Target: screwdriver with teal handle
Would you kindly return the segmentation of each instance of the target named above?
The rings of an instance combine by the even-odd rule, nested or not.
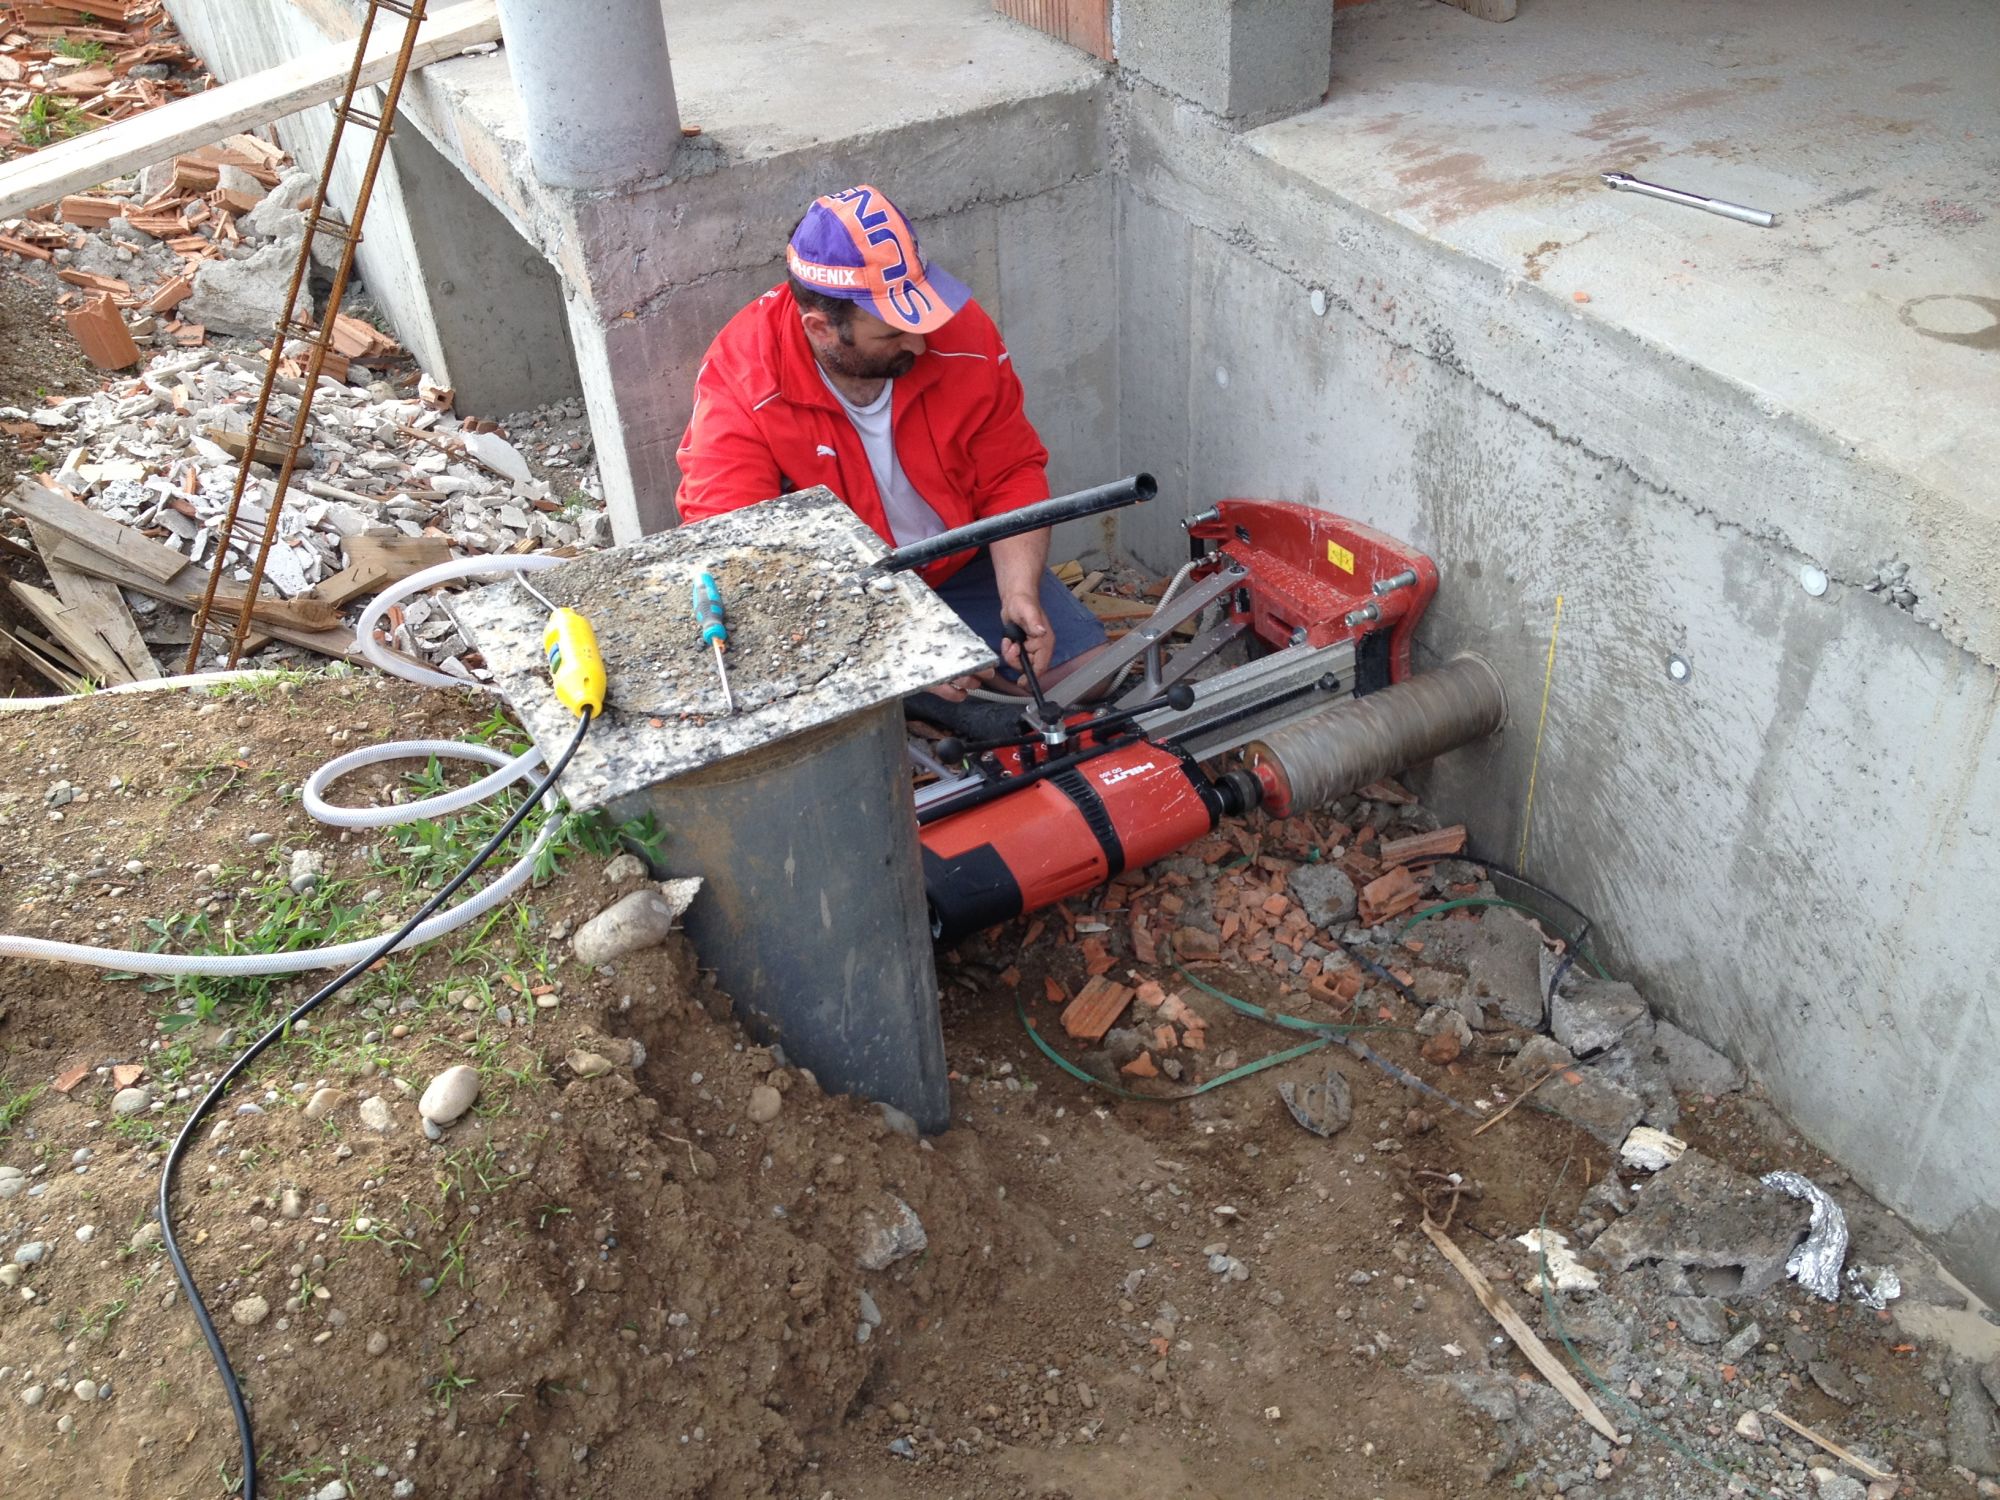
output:
[[[724,656],[728,639],[723,602],[712,574],[703,571],[693,585],[693,609],[700,629],[700,639],[713,646],[727,713],[733,715],[735,708]]]

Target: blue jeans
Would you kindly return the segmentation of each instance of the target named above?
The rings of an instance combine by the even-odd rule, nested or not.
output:
[[[992,648],[996,656],[1001,656],[1002,628],[996,578],[988,550],[982,549],[974,560],[934,589],[941,599]],[[1043,571],[1038,598],[1055,638],[1051,666],[1060,665],[1104,643],[1107,634],[1095,615],[1048,570]],[[1017,675],[1003,666],[1002,670],[1010,679]]]

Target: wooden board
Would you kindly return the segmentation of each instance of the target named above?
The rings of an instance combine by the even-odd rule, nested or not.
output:
[[[125,568],[158,583],[173,579],[189,565],[186,557],[147,538],[143,534],[31,480],[19,479],[10,494],[0,495],[0,502],[74,543],[117,560]]]
[[[197,93],[0,165],[0,219],[20,217],[32,208],[221,139],[246,127],[265,124],[339,97],[355,61],[352,43],[331,43],[283,65]],[[468,46],[501,39],[495,0],[471,0],[433,13],[421,29],[411,65],[419,68],[458,54]],[[363,60],[359,81],[366,86],[390,77],[401,42],[401,27],[391,21],[380,27]]]
[[[61,535],[31,521],[28,527],[59,597],[111,650],[133,680],[151,680],[162,676],[117,586],[50,560],[62,543]]]
[[[198,609],[205,580],[191,573],[185,581],[164,582],[121,570],[117,563],[67,542],[56,552],[55,561],[191,611]],[[267,606],[291,615],[302,601],[260,601],[255,619],[260,632],[333,658],[363,661],[351,629],[306,629],[282,619],[266,619]],[[219,592],[210,624],[211,637],[219,632],[226,636],[233,628],[237,597]]]
[[[318,583],[303,596],[338,607],[377,592],[428,567],[451,560],[451,544],[443,538],[398,536],[381,538],[358,536],[345,539],[350,565]]]
[[[129,682],[132,678],[120,658],[80,619],[55,594],[17,580],[9,580],[9,591],[35,618],[92,679],[102,686]]]
[[[86,685],[73,674],[64,670],[53,657],[44,655],[38,646],[47,646],[30,632],[17,628],[18,633],[12,634],[0,627],[0,642],[4,642],[16,657],[66,693],[79,693]]]

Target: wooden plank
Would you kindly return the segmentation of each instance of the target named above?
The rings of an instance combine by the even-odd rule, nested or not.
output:
[[[121,566],[155,582],[166,582],[186,568],[188,559],[171,549],[154,543],[135,530],[28,479],[18,480],[11,494],[0,495],[0,503],[55,531],[69,542],[118,560]]]
[[[112,651],[134,680],[152,680],[162,675],[117,586],[50,560],[62,543],[60,534],[31,521],[28,528],[59,597]]]
[[[219,140],[246,127],[265,124],[339,97],[355,61],[352,42],[328,44],[281,66],[194,94],[0,165],[0,219],[22,216],[28,209]],[[469,46],[501,39],[495,0],[470,0],[433,13],[420,30],[411,65],[419,68],[458,54]],[[401,43],[400,26],[383,26],[363,57],[360,83],[380,83],[390,77]]]
[[[14,635],[0,627],[0,640],[6,643],[17,657],[64,692],[73,694],[82,692],[86,685],[80,678],[64,670],[50,657],[46,656],[35,646],[33,634],[24,630]]]
[[[410,537],[400,535],[380,537],[361,535],[344,538],[342,544],[350,565],[371,565],[387,570],[400,579],[423,569],[452,559],[451,543],[448,538],[433,536]]]
[[[1796,1433],[1810,1441],[1841,1461],[1848,1464],[1872,1480],[1889,1481],[1894,1479],[1894,1474],[1870,1463],[1812,1429],[1774,1408],[1768,1413]]]
[[[1497,1295],[1485,1278],[1449,1237],[1426,1216],[1419,1226],[1470,1287],[1477,1299],[1541,1373],[1596,1431],[1615,1444],[1621,1441],[1620,1434],[1596,1403],[1514,1309]]]
[[[203,430],[203,436],[223,449],[236,459],[241,460],[247,450],[254,452],[254,461],[275,469],[283,466],[288,446],[266,437],[253,442],[250,434],[210,426]]]
[[[89,626],[73,616],[71,611],[57,595],[17,580],[9,580],[9,591],[42,625],[57,642],[83,667],[87,674],[101,685],[112,685],[132,680],[122,661]]]
[[[291,600],[259,597],[253,609],[253,619],[268,634],[335,657],[347,656],[354,647],[353,632],[338,625],[338,612],[320,601],[302,597]],[[198,610],[206,580],[192,571],[182,579],[165,582],[127,571],[116,562],[72,543],[65,543],[54,553],[56,562],[190,611]],[[211,631],[232,625],[241,603],[241,593],[218,588],[211,620]],[[358,659],[358,648],[351,652]]]
[[[1100,1041],[1133,1000],[1135,991],[1099,975],[1090,978],[1062,1013],[1062,1023],[1068,1035],[1077,1040]]]
[[[428,567],[451,560],[451,544],[443,538],[398,536],[385,538],[353,537],[346,539],[350,565],[318,583],[303,596],[338,607],[381,590]]]

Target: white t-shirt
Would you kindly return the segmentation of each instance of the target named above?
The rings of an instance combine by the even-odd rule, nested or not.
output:
[[[941,517],[922,498],[907,479],[895,451],[892,430],[893,380],[886,380],[879,396],[865,408],[851,403],[821,369],[817,372],[846,412],[860,436],[895,543],[900,547],[934,536],[947,529]]]

